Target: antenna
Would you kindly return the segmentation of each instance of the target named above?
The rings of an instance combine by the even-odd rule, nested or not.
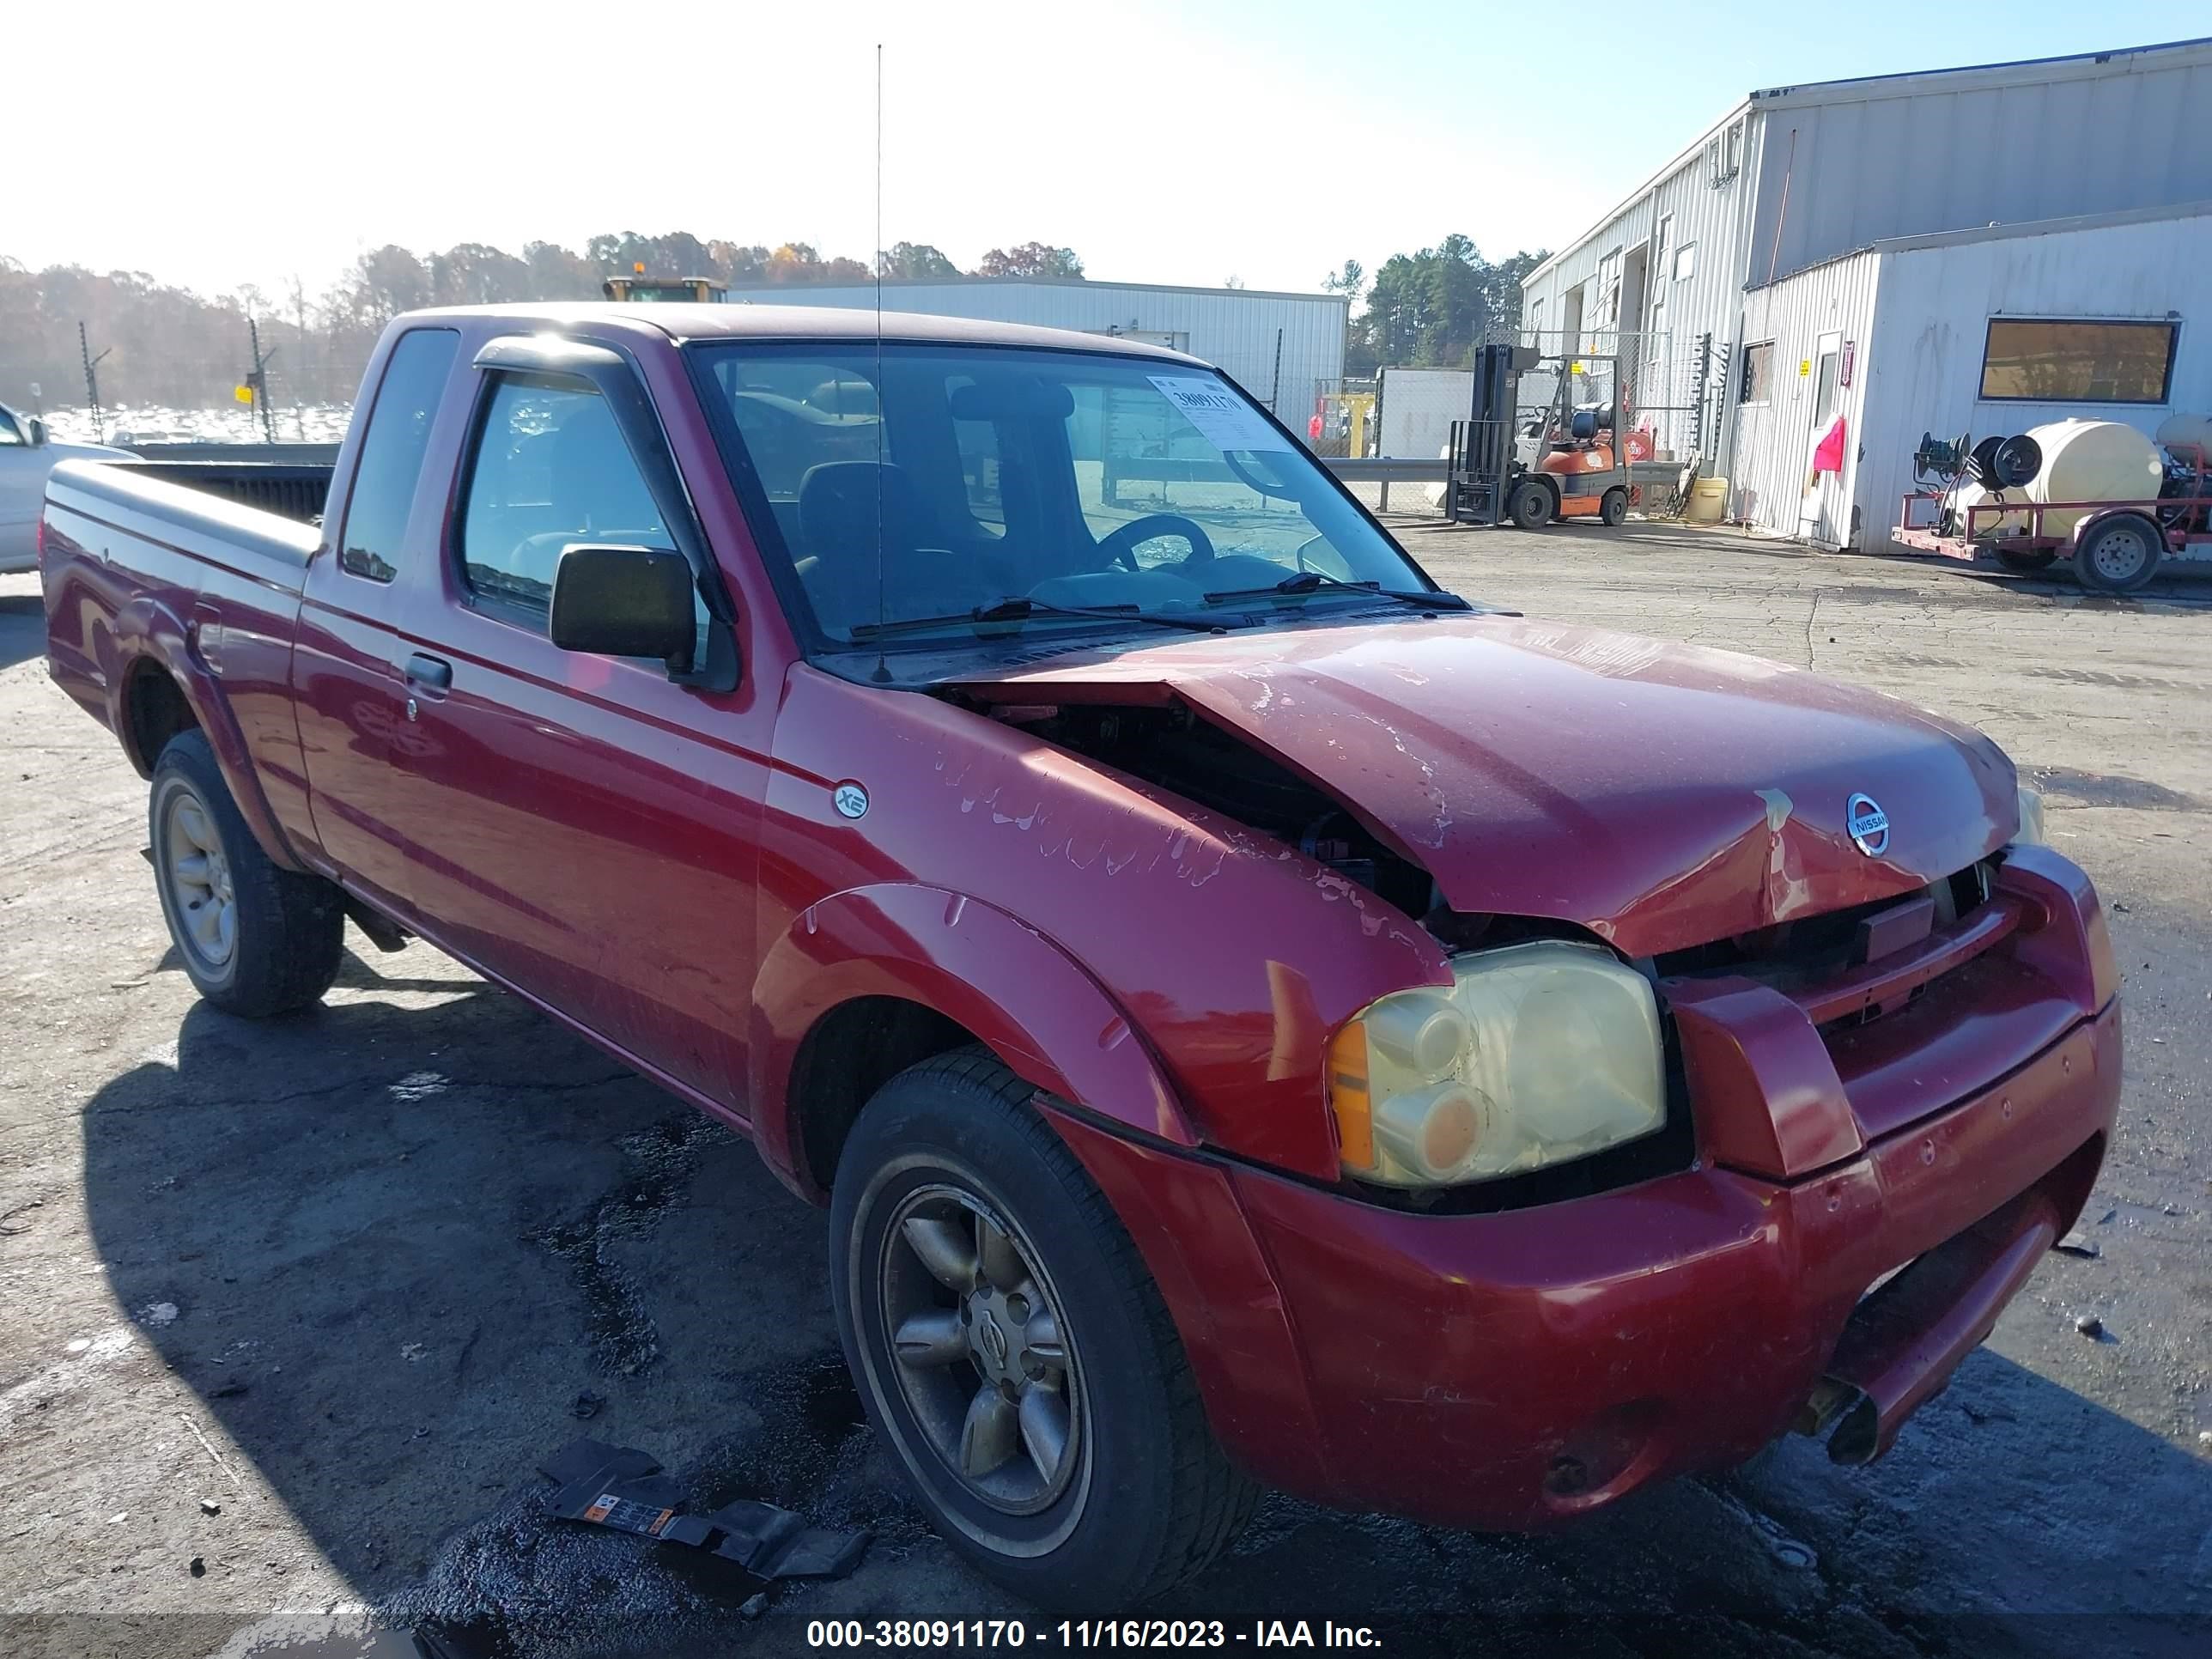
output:
[[[879,41],[875,47],[875,144],[874,284],[877,420],[876,522],[876,574],[878,660],[872,678],[881,684],[890,681],[882,629],[885,621],[884,558],[884,477],[887,406],[884,388],[882,283],[884,257],[882,227],[883,134],[883,46]]]

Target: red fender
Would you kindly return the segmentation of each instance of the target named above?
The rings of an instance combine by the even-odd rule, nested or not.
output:
[[[753,989],[747,1066],[754,1133],[763,1156],[784,1180],[803,1192],[820,1195],[813,1176],[803,1169],[788,1090],[800,1044],[823,1015],[854,997],[892,995],[930,1007],[972,1031],[1021,1078],[1051,1096],[1176,1146],[1196,1146],[1199,1139],[1149,1048],[1106,991],[1060,946],[1004,910],[941,889],[910,884],[883,884],[842,891],[809,907],[766,953]]]
[[[306,870],[280,830],[255,772],[248,748],[218,682],[199,655],[190,631],[170,608],[143,594],[128,602],[115,613],[111,633],[116,659],[106,665],[109,724],[141,775],[150,775],[158,756],[139,754],[130,726],[128,700],[131,685],[147,663],[176,684],[208,739],[234,801],[259,846],[279,867],[295,872]]]

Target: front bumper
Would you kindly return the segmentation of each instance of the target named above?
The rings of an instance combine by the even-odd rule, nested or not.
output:
[[[1911,1409],[1942,1387],[2086,1200],[2111,1130],[2120,1085],[2120,1010],[2111,997],[1991,1083],[1799,1176],[1750,1173],[1702,1154],[1698,1167],[1616,1192],[1491,1215],[1433,1216],[1387,1209],[1244,1166],[1134,1144],[1070,1113],[1054,1118],[1143,1250],[1182,1335],[1218,1436],[1262,1480],[1322,1502],[1494,1530],[1539,1528],[1604,1504],[1656,1478],[1740,1462],[1789,1427],[1816,1397],[1850,1407],[1831,1449],[1847,1462],[1879,1453]],[[2103,943],[2087,883],[2063,882],[2080,927],[2026,930],[2015,952],[2023,973],[2089,996],[2110,980],[2088,959]],[[2025,1020],[2021,997],[1992,992],[1990,1004]],[[1861,1392],[1821,1387],[1839,1372]],[[1875,1297],[1869,1286],[1911,1263]]]

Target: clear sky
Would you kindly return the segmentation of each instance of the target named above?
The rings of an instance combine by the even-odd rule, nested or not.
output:
[[[1035,240],[1075,247],[1095,278],[1309,289],[1348,256],[1369,265],[1462,230],[1493,258],[1571,236],[1753,87],[2148,44],[2189,33],[2185,9],[2127,1],[2011,0],[1989,5],[1725,0],[1696,6],[1491,4],[1482,0],[1186,0],[1186,3],[830,0],[379,0],[24,2],[0,22],[0,108],[15,143],[0,172],[0,256],[140,270],[214,293],[251,281],[280,292],[296,273],[317,293],[367,246],[582,240],[598,230],[677,230],[866,258],[874,240],[874,43],[884,44],[883,237],[934,243],[965,267],[990,246]]]

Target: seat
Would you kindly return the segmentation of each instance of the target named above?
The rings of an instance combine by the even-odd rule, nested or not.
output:
[[[813,465],[802,477],[799,492],[796,567],[823,627],[835,633],[849,634],[853,623],[877,617],[879,580],[887,615],[938,614],[919,605],[930,583],[918,556],[926,549],[944,550],[912,475],[895,464],[865,461],[833,461]],[[941,609],[958,608],[949,597]]]
[[[581,541],[665,546],[669,539],[655,505],[609,409],[601,398],[577,398],[560,427],[534,441],[548,444],[550,519],[558,527],[526,537],[517,544],[508,567],[512,573],[550,584],[560,556],[568,546]]]

